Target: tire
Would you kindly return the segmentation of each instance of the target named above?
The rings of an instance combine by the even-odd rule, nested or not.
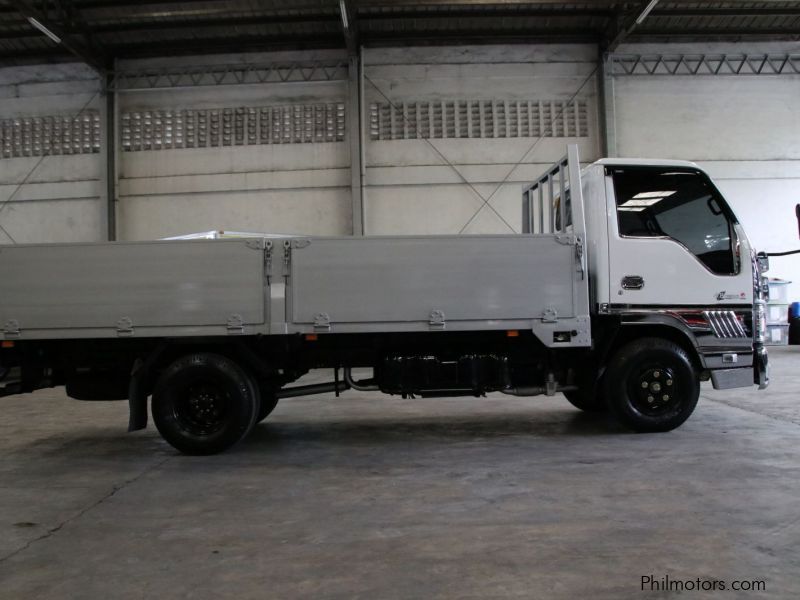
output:
[[[601,413],[607,411],[607,406],[603,398],[602,391],[602,382],[597,382],[597,373],[592,369],[591,371],[579,372],[577,379],[578,390],[568,391],[562,392],[570,404],[583,411],[591,413]]]
[[[620,348],[609,362],[604,378],[604,394],[609,409],[623,425],[637,432],[662,432],[675,429],[686,421],[695,409],[699,396],[700,384],[699,375],[686,351],[678,345],[666,339],[653,337],[635,340]]]
[[[152,416],[158,430],[167,442],[182,453],[192,455],[210,455],[229,449],[245,437],[253,427],[260,410],[259,390],[246,372],[233,361],[223,356],[209,353],[195,353],[180,358],[173,363],[160,375],[154,390],[152,402]]]
[[[256,423],[260,423],[270,415],[276,407],[279,401],[275,393],[275,389],[270,386],[264,385],[263,384],[259,386],[260,392],[260,407],[258,415],[256,419]]]
[[[563,393],[570,404],[583,411],[591,413],[602,413],[607,411],[607,406],[599,392],[599,388],[594,390],[590,387],[582,387],[574,391],[564,391]]]

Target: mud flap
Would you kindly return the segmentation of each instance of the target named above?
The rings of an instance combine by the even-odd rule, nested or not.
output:
[[[149,369],[144,368],[145,362],[138,358],[134,365],[128,388],[129,414],[129,420],[128,433],[146,428],[148,423],[147,396],[145,381]]]
[[[156,363],[162,356],[169,343],[163,343],[154,350],[143,360],[139,357],[134,363],[128,389],[129,413],[129,420],[128,433],[146,428],[148,423],[148,412],[147,401],[151,384],[152,369]]]

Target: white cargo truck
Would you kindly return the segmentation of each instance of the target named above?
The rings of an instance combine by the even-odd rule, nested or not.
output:
[[[716,389],[767,385],[767,354],[763,346],[765,319],[759,262],[738,220],[708,176],[695,164],[679,161],[601,160],[581,170],[576,147],[569,147],[568,155],[522,192],[523,233],[516,235],[408,236],[345,238],[287,236],[80,244],[41,244],[0,246],[0,393],[6,396],[64,384],[69,397],[85,400],[128,399],[131,431],[147,427],[149,397],[152,417],[163,438],[183,453],[205,454],[223,451],[240,440],[284,398],[347,389],[426,397],[503,393],[524,396],[564,394],[570,403],[585,411],[610,410],[625,426],[640,432],[668,431],[682,424],[696,408],[701,381],[710,379]],[[289,385],[314,368],[333,368],[335,376],[331,384]],[[353,368],[372,368],[372,377],[355,381]]]

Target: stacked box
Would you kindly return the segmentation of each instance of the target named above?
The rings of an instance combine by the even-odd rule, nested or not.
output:
[[[769,287],[769,300],[767,306],[767,328],[766,345],[788,345],[788,331],[789,327],[788,320],[789,309],[788,292],[790,281],[771,278],[768,283]]]

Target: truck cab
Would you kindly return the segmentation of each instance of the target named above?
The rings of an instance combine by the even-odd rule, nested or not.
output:
[[[708,175],[697,165],[688,161],[660,160],[605,159],[588,166],[583,172],[591,271],[595,276],[590,288],[597,317],[616,316],[625,327],[643,327],[666,323],[691,341],[700,364],[717,389],[750,386],[755,381],[762,388],[768,384],[767,355],[763,345],[765,322],[761,275],[755,252],[734,213]]]

